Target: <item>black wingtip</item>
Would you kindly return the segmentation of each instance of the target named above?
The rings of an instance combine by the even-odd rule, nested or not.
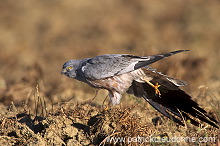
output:
[[[171,52],[165,53],[154,55],[152,56],[159,56],[157,55],[161,56],[161,55],[165,57],[171,56],[178,53],[190,51],[191,50],[175,50],[177,51],[173,51]]]
[[[165,56],[163,57],[168,57],[178,53],[189,51],[191,50],[178,50],[177,51],[169,52],[170,53],[160,54]]]
[[[146,66],[155,62],[164,58],[166,58],[175,54],[182,52],[188,51],[190,50],[178,50],[176,51],[175,51],[167,53],[160,54],[149,56],[147,56],[147,60],[145,61],[139,61],[136,65],[135,63],[134,69],[136,69]]]
[[[178,50],[177,51],[169,52],[173,54],[174,54],[182,52],[191,51],[189,50]]]

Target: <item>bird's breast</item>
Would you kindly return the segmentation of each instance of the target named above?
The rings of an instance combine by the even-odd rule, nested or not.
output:
[[[123,93],[130,87],[133,80],[133,78],[131,74],[129,73],[125,73],[127,74],[123,74],[119,75],[106,78],[97,80],[90,81],[92,84],[99,88],[103,88],[111,91],[113,90],[119,92],[119,93]]]

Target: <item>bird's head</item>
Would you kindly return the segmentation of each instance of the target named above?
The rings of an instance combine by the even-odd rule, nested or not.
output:
[[[68,62],[64,63],[61,73],[62,74],[63,74],[71,78],[75,78],[76,76],[76,71],[79,67],[79,61],[77,60],[69,60],[71,61],[66,61]]]

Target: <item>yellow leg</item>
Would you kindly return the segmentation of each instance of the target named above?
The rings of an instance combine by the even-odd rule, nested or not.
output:
[[[148,80],[144,78],[143,79],[144,81],[150,85],[155,89],[155,93],[159,95],[161,95],[161,94],[158,88],[161,86],[161,84],[160,86],[157,82],[155,85],[153,84]]]
[[[107,105],[104,109],[104,111],[107,111],[109,108]]]

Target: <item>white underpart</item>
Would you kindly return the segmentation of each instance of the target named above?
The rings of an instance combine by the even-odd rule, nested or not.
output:
[[[144,80],[148,80],[148,81],[152,80],[152,77],[150,77],[146,76],[146,75],[142,69],[137,69],[139,70],[135,70],[132,72],[131,73],[133,76],[135,81],[142,83],[147,82]]]
[[[120,102],[122,95],[121,94],[117,92],[112,92],[114,93],[109,92],[110,101],[112,104],[113,105],[120,104]]]
[[[122,96],[122,93],[126,92],[126,90],[130,87],[133,80],[137,81],[138,82],[143,83],[147,81],[145,80],[152,80],[152,77],[150,77],[146,76],[146,75],[142,69],[139,69],[135,70],[127,74],[123,74],[118,76],[112,77],[116,80],[122,83],[123,87],[119,87],[121,90],[117,92],[117,90],[113,90],[112,92],[109,92],[110,102],[114,105],[119,104]]]

